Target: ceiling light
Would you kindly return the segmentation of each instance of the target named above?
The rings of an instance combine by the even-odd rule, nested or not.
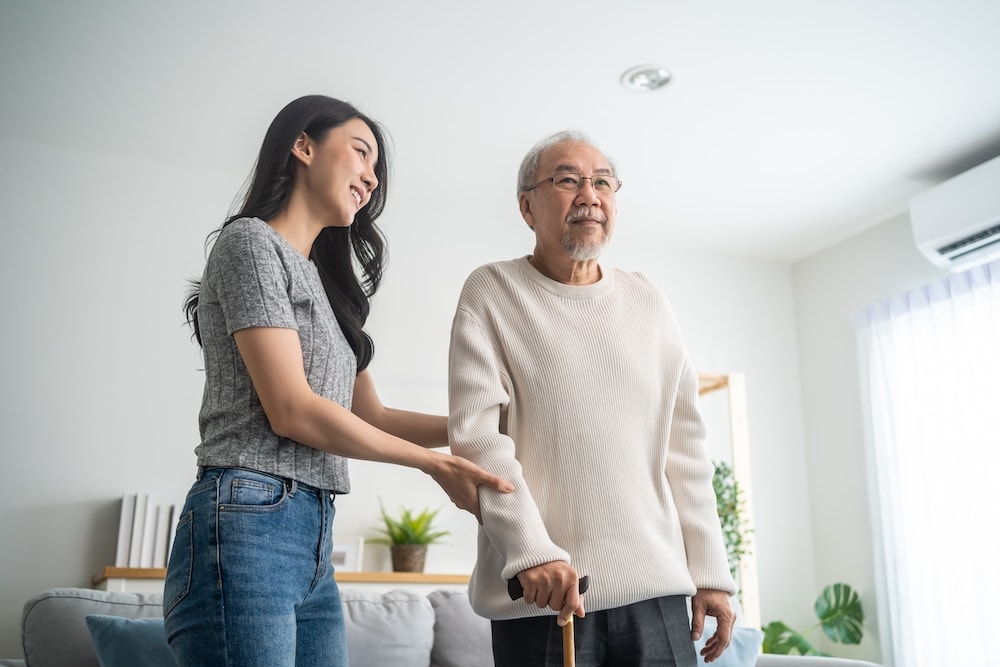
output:
[[[667,84],[671,78],[671,74],[667,69],[654,65],[641,65],[629,69],[622,75],[620,81],[623,86],[628,89],[646,92],[655,90],[661,88]]]

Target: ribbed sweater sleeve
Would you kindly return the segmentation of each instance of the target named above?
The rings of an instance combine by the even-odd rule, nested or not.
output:
[[[704,450],[704,426],[697,409],[697,378],[687,359],[676,322],[663,294],[640,274],[605,269],[602,280],[591,286],[572,286],[550,281],[522,259],[482,266],[470,275],[462,291],[453,324],[449,364],[450,438],[452,450],[514,483],[513,494],[481,491],[483,524],[480,529],[478,560],[469,586],[475,611],[494,620],[552,613],[507,597],[506,581],[528,567],[554,560],[568,561],[593,579],[586,608],[597,611],[663,595],[694,593],[696,586],[736,592],[726,560],[711,481],[713,467]]]
[[[451,396],[452,416],[459,421],[453,431],[461,442],[460,451],[462,455],[514,484],[516,492],[505,494],[482,488],[480,492],[490,509],[484,517],[485,534],[490,538],[493,549],[508,556],[499,573],[503,582],[525,569],[555,560],[570,561],[570,556],[550,539],[516,455],[515,444],[505,428],[497,428],[510,412],[510,381],[488,337],[470,313],[459,308],[455,320],[455,332],[452,349],[456,359],[462,360],[455,367],[451,384],[456,390]]]

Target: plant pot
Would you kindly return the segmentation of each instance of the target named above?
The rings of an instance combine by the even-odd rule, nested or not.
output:
[[[403,544],[390,546],[391,553],[392,567],[394,572],[423,572],[427,547],[426,545],[415,545]]]

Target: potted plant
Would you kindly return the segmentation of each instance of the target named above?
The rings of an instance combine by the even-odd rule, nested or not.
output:
[[[820,626],[829,639],[835,642],[855,645],[861,642],[864,632],[864,616],[859,596],[850,586],[844,583],[835,583],[825,587],[815,602],[814,609],[819,622],[801,633],[795,631],[781,621],[773,621],[764,628],[763,652],[775,654],[809,655],[826,656],[830,655],[814,648],[803,636]]]
[[[729,564],[732,576],[736,579],[739,564],[742,557],[750,553],[749,536],[750,531],[745,525],[745,501],[743,490],[735,478],[731,467],[726,462],[714,461],[713,487],[717,501],[717,509],[722,529]]]
[[[425,508],[418,513],[409,508],[401,507],[398,515],[394,517],[388,515],[380,499],[380,517],[383,525],[377,529],[384,537],[372,539],[372,543],[390,545],[393,572],[423,572],[427,546],[439,542],[449,531],[437,529],[433,522],[439,511]]]

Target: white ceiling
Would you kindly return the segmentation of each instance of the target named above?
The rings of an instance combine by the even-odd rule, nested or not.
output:
[[[55,143],[73,148],[246,175],[267,124],[282,104],[303,93],[322,92],[349,100],[386,125],[394,143],[395,210],[412,201],[407,216],[434,220],[432,206],[472,216],[499,207],[517,223],[513,182],[520,157],[537,138],[566,127],[585,131],[616,161],[625,185],[619,196],[619,222],[633,237],[769,260],[795,261],[904,210],[911,195],[1000,153],[1000,0],[687,1],[399,0],[366,3],[302,0],[189,2],[0,0],[0,139]],[[645,94],[624,90],[617,81],[623,71],[640,63],[656,63],[673,71],[674,81],[660,92]]]

